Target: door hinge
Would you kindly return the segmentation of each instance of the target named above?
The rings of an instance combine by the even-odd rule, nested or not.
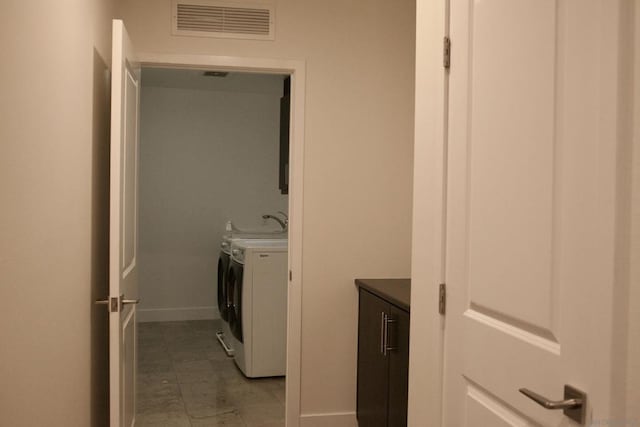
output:
[[[444,315],[446,311],[446,284],[443,283],[439,285],[439,314]]]
[[[292,272],[293,271],[289,270],[289,281],[292,281]]]
[[[450,69],[451,53],[451,41],[449,37],[445,36],[444,38],[443,47],[443,65],[446,70]]]

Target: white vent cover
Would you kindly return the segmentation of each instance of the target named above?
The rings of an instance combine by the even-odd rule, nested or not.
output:
[[[274,13],[275,7],[273,2],[248,3],[241,1],[231,3],[227,2],[204,0],[173,0],[173,16],[172,23],[174,35],[232,38],[274,40]]]

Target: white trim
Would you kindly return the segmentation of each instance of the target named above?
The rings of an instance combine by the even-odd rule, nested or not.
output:
[[[134,344],[133,347],[133,354],[131,358],[133,362],[132,372],[133,380],[133,389],[129,391],[132,395],[134,402],[133,406],[134,410],[132,415],[131,422],[128,427],[135,427],[136,417],[137,383],[137,365],[136,361],[138,356],[137,353],[137,327],[136,323],[137,319],[137,311],[135,305],[132,305],[121,324],[121,333],[120,331],[121,340],[120,344],[125,353],[125,363],[127,363],[126,357],[127,347],[127,328],[132,327]],[[126,391],[127,385],[126,368],[121,370],[121,382],[120,403],[122,410],[122,424],[126,424]],[[126,312],[126,308],[122,308],[122,312]]]
[[[300,427],[357,427],[356,412],[343,412],[341,413],[306,414],[300,416]]]
[[[197,55],[142,53],[137,56],[142,66],[202,69],[211,68],[222,70],[241,71],[259,73],[291,74],[291,100],[290,157],[289,216],[289,269],[293,274],[289,286],[288,305],[286,405],[286,427],[300,427],[301,350],[302,283],[303,219],[303,182],[305,119],[306,64],[303,60]]]
[[[443,366],[444,362],[444,317],[438,313],[438,285],[444,282],[446,169],[446,123],[448,78],[442,64],[442,48],[443,38],[448,32],[447,0],[417,0],[416,11],[416,53],[415,118],[412,247],[412,276],[410,343],[408,417],[408,427],[441,426]]]
[[[178,307],[164,308],[142,309],[138,309],[138,322],[152,322],[175,321],[200,320],[219,319],[218,307],[214,306],[204,306],[200,307]]]

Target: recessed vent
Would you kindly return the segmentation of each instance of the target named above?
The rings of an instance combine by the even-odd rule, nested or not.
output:
[[[245,3],[241,2],[227,3],[213,1],[191,0],[173,0],[173,34],[177,35],[233,38],[274,40],[274,3]]]
[[[216,71],[207,71],[203,72],[203,75],[207,77],[215,77],[222,78],[226,77],[229,73],[228,72]]]

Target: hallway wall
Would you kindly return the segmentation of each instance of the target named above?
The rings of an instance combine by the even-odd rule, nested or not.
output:
[[[633,49],[635,53],[633,78],[634,88],[634,103],[631,115],[633,130],[633,139],[631,207],[631,231],[630,236],[631,244],[629,292],[628,305],[629,314],[627,319],[628,331],[626,381],[627,400],[626,405],[626,419],[640,421],[640,347],[639,343],[640,335],[640,204],[640,4],[636,1],[634,5],[635,29]]]
[[[82,427],[107,425],[107,313],[104,306],[94,306],[93,300],[107,296],[108,230],[109,88],[107,72],[110,62],[112,2],[107,0],[69,0],[65,2],[5,0],[0,7],[3,24],[0,28],[0,51],[2,55],[0,78],[0,297],[4,304],[0,317],[0,424],[15,427],[48,426]]]

